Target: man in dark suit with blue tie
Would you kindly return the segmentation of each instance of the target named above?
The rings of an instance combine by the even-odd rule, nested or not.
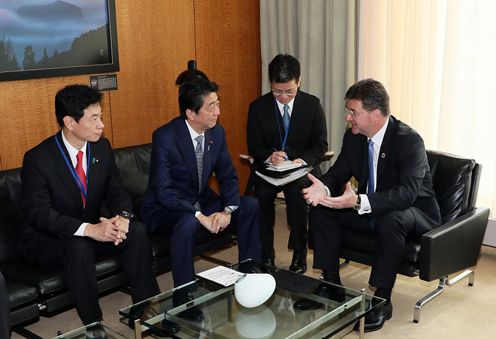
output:
[[[285,160],[307,164],[313,167],[312,173],[317,176],[322,175],[319,166],[328,147],[326,122],[323,109],[318,98],[299,89],[301,83],[300,76],[300,62],[292,56],[287,54],[278,54],[269,65],[269,79],[271,87],[271,91],[252,102],[249,107],[247,129],[247,140],[249,153],[254,159],[254,168],[264,167],[266,163],[279,164]],[[290,234],[288,242],[288,248],[293,250],[293,257],[289,269],[294,272],[301,273],[306,272],[308,207],[301,195],[301,189],[309,185],[308,179],[303,177],[282,186],[274,186],[259,177],[255,177],[254,195],[259,200],[261,212],[261,237],[264,262],[269,265],[274,265],[275,256],[274,245],[274,229],[275,215],[274,202],[278,193],[283,191],[286,205],[287,217],[287,222],[290,228]]]
[[[59,91],[55,98],[55,114],[61,130],[32,149],[25,153],[21,175],[22,179],[22,208],[25,220],[20,242],[20,248],[25,258],[36,264],[63,268],[65,280],[74,300],[78,314],[85,325],[102,320],[102,312],[98,303],[98,296],[95,257],[103,253],[116,253],[129,280],[133,303],[160,293],[151,264],[151,253],[145,227],[139,222],[129,220],[132,215],[132,203],[122,184],[109,141],[102,137],[104,125],[102,121],[101,92],[85,85],[69,85]],[[104,333],[98,333],[97,337],[105,337]],[[102,215],[103,210],[108,210],[108,215]],[[94,332],[103,332],[97,328]]]
[[[193,249],[197,233],[202,226],[212,233],[222,232],[231,225],[236,227],[240,261],[250,258],[254,260],[261,260],[261,252],[259,236],[259,209],[257,200],[251,197],[240,197],[238,179],[228,151],[224,128],[216,123],[220,113],[217,84],[203,78],[198,78],[182,84],[179,90],[179,100],[180,115],[154,132],[148,188],[142,205],[142,216],[150,232],[164,233],[170,236],[170,248],[172,272],[175,286],[179,286],[195,279],[193,256]],[[214,175],[220,187],[220,197],[208,186],[209,179]],[[201,320],[203,316],[199,310],[194,310],[185,316],[194,320]],[[192,296],[185,296],[185,300],[177,300],[176,304],[186,300]]]
[[[309,175],[313,185],[303,190],[304,198],[315,207],[310,208],[309,221],[310,234],[314,244],[314,268],[322,269],[324,280],[341,285],[339,273],[339,257],[341,237],[341,228],[364,231],[376,235],[376,245],[369,284],[376,289],[374,295],[386,299],[386,304],[365,316],[365,331],[379,330],[392,315],[391,293],[405,249],[406,237],[416,237],[440,225],[440,213],[433,189],[431,175],[424,143],[420,135],[412,128],[390,115],[389,96],[382,84],[374,79],[366,79],[358,82],[349,88],[345,95],[346,107],[346,120],[350,126],[344,136],[341,152],[333,166],[319,179]],[[294,304],[296,309],[306,309],[320,306],[305,298]],[[324,284],[314,293],[331,298]],[[352,188],[349,181],[353,176],[358,182],[357,194]]]

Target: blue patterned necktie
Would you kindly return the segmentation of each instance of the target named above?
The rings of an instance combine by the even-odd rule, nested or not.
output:
[[[283,118],[283,125],[286,132],[287,132],[289,126],[290,120],[289,111],[289,107],[286,103],[283,107],[284,111]]]
[[[372,193],[375,192],[375,188],[374,173],[375,173],[374,168],[374,145],[373,141],[369,138],[368,149],[368,173],[369,177],[368,182],[368,193]]]
[[[196,143],[197,142],[195,150],[196,159],[197,163],[198,176],[199,182],[199,191],[201,191],[202,183],[203,163],[203,135],[198,135],[195,139]]]

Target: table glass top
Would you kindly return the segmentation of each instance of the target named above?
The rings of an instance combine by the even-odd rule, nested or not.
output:
[[[81,327],[72,331],[60,334],[54,337],[58,339],[71,339],[82,338],[86,339],[88,338],[92,338],[95,333],[92,332],[96,330],[96,334],[102,334],[100,330],[103,328],[105,334],[108,339],[124,339],[125,337],[119,333],[109,328],[108,327],[97,322]]]
[[[160,294],[145,301],[122,309],[119,313],[125,317],[140,309],[143,331],[151,327],[160,331],[163,319],[175,322],[181,326],[181,331],[175,335],[181,338],[198,337],[199,333],[202,337],[229,338],[237,337],[258,338],[305,338],[331,336],[340,332],[354,323],[375,307],[382,304],[382,300],[361,292],[328,283],[314,278],[258,263],[250,261],[232,266],[234,270],[247,273],[268,273],[274,277],[276,284],[275,292],[264,304],[254,308],[245,308],[236,301],[233,285],[225,287],[201,278],[190,283]],[[294,302],[304,298],[320,303],[320,307],[313,310],[299,310],[294,308]],[[204,319],[200,321],[188,320],[179,313],[195,306],[203,312]],[[187,293],[193,296],[192,300],[184,304],[174,305],[172,296]],[[329,299],[313,293],[320,286],[325,286],[330,293]],[[375,299],[372,307],[371,299]]]

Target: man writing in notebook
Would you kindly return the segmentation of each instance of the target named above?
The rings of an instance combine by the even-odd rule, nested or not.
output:
[[[301,82],[300,77],[300,62],[292,56],[287,54],[278,54],[269,65],[269,79],[271,87],[271,91],[257,99],[250,104],[248,115],[247,134],[248,149],[250,154],[254,159],[254,168],[259,168],[267,163],[278,165],[287,160],[306,164],[313,167],[313,173],[319,177],[321,173],[319,165],[327,149],[327,134],[326,123],[323,109],[318,98],[299,90]],[[293,258],[289,270],[303,274],[307,268],[306,260],[307,250],[307,229],[308,207],[300,192],[302,188],[308,186],[308,179],[304,177],[281,186],[275,186],[256,176],[254,193],[260,204],[261,236],[263,259],[266,264],[274,265],[275,256],[274,245],[274,227],[275,215],[274,202],[278,193],[283,190],[287,209],[287,221],[290,228],[288,247],[293,250]]]

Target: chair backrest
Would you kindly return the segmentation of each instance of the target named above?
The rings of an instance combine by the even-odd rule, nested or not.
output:
[[[20,168],[16,169],[0,171],[0,263],[6,262],[18,257],[17,246],[18,233],[22,223],[21,214],[21,194],[22,190],[21,185]]]
[[[131,146],[114,150],[115,161],[122,179],[124,187],[131,196],[133,201],[134,212],[139,215],[142,200],[146,191],[148,183],[151,152],[151,144],[146,144],[144,145]]]
[[[452,220],[459,216],[468,212],[474,209],[476,200],[480,176],[481,165],[476,163],[475,160],[464,158],[451,154],[443,152],[428,150],[427,154],[432,176],[434,190],[435,190],[438,203],[440,207],[442,219],[442,224]]]

